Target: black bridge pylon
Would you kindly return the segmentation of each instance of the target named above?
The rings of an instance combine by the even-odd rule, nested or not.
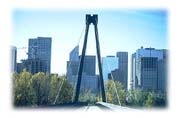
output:
[[[78,69],[78,78],[76,88],[76,90],[74,102],[77,103],[79,98],[80,90],[81,82],[82,78],[82,74],[84,62],[85,55],[86,51],[87,41],[88,33],[90,24],[92,23],[94,26],[95,33],[96,45],[96,49],[98,60],[99,72],[100,88],[101,86],[102,101],[105,102],[106,102],[106,96],[104,86],[104,84],[102,72],[101,58],[100,49],[99,39],[98,32],[97,24],[98,22],[98,16],[97,14],[93,14],[92,17],[90,14],[86,14],[86,25],[85,34],[83,47],[82,51],[82,55],[80,61],[80,65]]]

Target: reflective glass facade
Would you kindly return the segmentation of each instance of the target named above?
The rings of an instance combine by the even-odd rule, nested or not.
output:
[[[118,58],[114,56],[106,56],[108,57],[103,57],[102,60],[102,67],[103,77],[104,81],[107,81],[108,79],[108,74],[112,72],[110,71],[112,71],[118,68]]]
[[[51,45],[52,39],[49,37],[36,37],[38,38],[30,39],[29,38],[28,51],[28,59],[38,59],[44,61],[44,67],[46,68],[46,72],[49,73],[50,73],[51,67]]]
[[[168,62],[167,55],[167,50],[165,49],[144,48],[140,48],[142,49],[138,49],[133,55],[132,53],[131,64],[131,89],[142,88],[140,89],[146,90],[150,90],[157,91],[166,92],[167,88],[167,69],[168,65],[167,60]]]

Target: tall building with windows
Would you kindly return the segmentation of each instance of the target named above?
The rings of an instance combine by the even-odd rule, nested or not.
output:
[[[141,89],[146,90],[152,90],[154,91],[158,89],[157,87],[158,87],[157,83],[158,84],[157,80],[158,82],[158,58],[156,57],[142,57],[138,59],[137,62],[137,75],[136,73],[137,78],[137,82]]]
[[[69,59],[71,61],[79,61],[79,45],[78,45],[70,52]]]
[[[45,69],[43,69],[44,71],[42,72],[50,73],[51,71],[51,48],[52,38],[50,37],[38,37],[36,38],[31,38],[29,39],[28,50],[28,60],[30,60],[33,62],[41,61],[43,65],[41,66]],[[34,61],[32,61],[33,59]]]
[[[21,63],[17,63],[17,72],[19,73],[23,71],[23,69],[27,69],[25,70],[29,72],[32,74],[39,73],[37,72],[42,72],[46,73],[47,71],[46,67],[47,69],[46,61],[38,59],[28,59],[24,60],[21,60]]]
[[[94,76],[95,75],[96,67],[96,57],[92,55],[86,55],[84,59],[83,73],[87,75],[91,75]],[[80,57],[81,59],[81,56]]]
[[[130,85],[130,89],[133,90],[136,88],[137,88],[137,79],[136,81],[137,78],[135,72],[136,74],[136,60],[135,56],[136,58],[136,53],[133,53],[131,57],[131,74]]]
[[[69,61],[67,61],[67,78],[72,81],[72,77],[73,75],[77,75],[78,71],[79,61],[79,46],[78,45],[70,52],[69,57]]]
[[[25,69],[29,72],[33,74],[40,72],[42,72],[50,74],[51,72],[51,45],[52,39],[49,37],[38,37],[36,38],[32,38],[34,39],[30,38],[29,40],[28,47],[28,59],[22,60],[21,59],[21,63],[17,63],[17,72],[19,73],[23,71],[23,69]]]
[[[108,80],[108,74],[112,72],[110,71],[116,70],[114,69],[118,69],[118,58],[114,56],[106,56],[108,57],[103,57],[102,60],[102,66],[103,78],[105,82]]]
[[[132,56],[131,61],[132,61],[131,82],[131,88],[133,89],[140,88],[144,90],[150,90],[157,91],[166,92],[167,86],[167,50],[163,49],[147,48],[140,47],[142,48],[137,50],[136,51]]]
[[[16,62],[17,60],[17,48],[15,46],[11,46],[11,50],[10,48],[11,52],[11,72],[16,72],[17,68],[16,70],[17,66]]]
[[[96,60],[95,56],[93,56],[87,55],[89,56],[85,56],[83,68],[83,74],[86,75],[90,75],[94,76],[95,74],[95,70],[96,66],[95,63],[96,65]],[[76,61],[75,59],[75,61],[71,60],[72,61],[68,61],[67,64],[67,75],[71,76],[72,75],[77,75],[78,73],[78,69],[80,61],[81,60]],[[80,55],[79,59],[81,57]]]
[[[114,81],[122,82],[120,83],[122,84],[124,89],[127,90],[128,76],[128,52],[117,52],[116,56],[118,60],[118,67],[110,71],[112,72],[108,73],[108,79],[114,79]]]
[[[118,70],[119,74],[115,74],[118,76],[115,76],[118,80],[119,81],[123,84],[124,88],[127,90],[128,76],[128,52],[117,52],[116,56],[118,57],[118,66],[119,72]]]
[[[81,91],[84,91],[89,90],[93,92],[97,92],[98,88],[98,77],[95,72],[96,68],[96,57],[92,55],[86,55],[84,59],[84,62],[82,76],[81,87]],[[69,61],[67,61],[67,77],[69,82],[74,86],[76,85],[77,80],[78,70],[80,62],[81,56],[79,56],[79,46],[76,46],[70,53],[69,57]]]

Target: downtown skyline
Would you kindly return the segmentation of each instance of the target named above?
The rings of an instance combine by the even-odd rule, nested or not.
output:
[[[98,13],[98,24],[99,36],[101,52],[101,56],[104,57],[108,55],[115,55],[119,51],[126,51],[129,53],[128,57],[139,48],[142,46],[145,47],[163,48],[166,49],[168,48],[167,29],[167,12],[163,10],[108,10],[102,10],[62,11],[23,11],[19,10],[13,12],[13,39],[11,43],[18,48],[27,47],[27,43],[29,38],[34,38],[39,36],[46,37],[52,37],[52,48],[51,73],[57,73],[59,74],[66,73],[66,62],[68,59],[69,52],[78,44],[79,44],[80,48],[80,55],[84,38],[85,16],[86,13]],[[95,43],[95,39],[92,25],[90,26],[90,30],[88,38],[87,51],[86,55],[96,55]],[[27,57],[24,50],[18,50],[17,61],[19,62],[20,59],[24,59]],[[79,38],[81,34],[80,42],[81,43],[77,43]]]

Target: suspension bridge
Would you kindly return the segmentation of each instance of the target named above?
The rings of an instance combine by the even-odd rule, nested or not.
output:
[[[111,77],[113,81],[113,85],[119,105],[115,105],[113,104],[107,103],[107,100],[105,92],[104,82],[102,72],[101,58],[99,38],[98,31],[98,25],[97,27],[98,21],[98,15],[96,14],[92,14],[94,15],[87,14],[86,17],[86,26],[85,31],[84,40],[81,57],[80,56],[80,61],[78,67],[77,77],[77,81],[74,85],[74,90],[72,100],[70,103],[66,103],[58,105],[57,106],[56,102],[58,98],[61,93],[61,89],[63,85],[63,81],[59,86],[59,89],[54,101],[52,107],[66,109],[66,108],[69,109],[69,108],[77,110],[86,111],[103,111],[105,110],[116,111],[124,109],[129,109],[129,108],[121,106],[121,104],[117,90],[112,73],[111,72]],[[101,95],[102,101],[96,103],[92,105],[91,105],[87,102],[83,102],[79,101],[80,89],[81,85],[82,77],[83,70],[86,50],[87,45],[87,41],[88,37],[89,27],[92,23],[94,26],[95,35],[96,49],[98,64],[99,73],[99,77],[98,79],[100,88],[99,92]],[[78,46],[82,36],[82,32],[78,41]],[[68,66],[72,65],[71,64],[71,60],[69,64]],[[109,69],[110,71],[110,68]]]

